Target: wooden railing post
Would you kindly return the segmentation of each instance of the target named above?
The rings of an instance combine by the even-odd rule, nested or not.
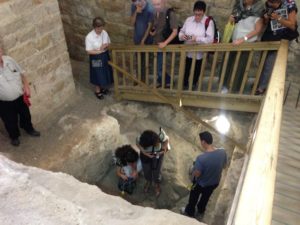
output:
[[[178,79],[177,94],[178,98],[181,98],[181,94],[183,86],[184,73],[185,69],[185,64],[186,52],[182,50],[180,52],[180,59],[179,70]]]
[[[116,69],[114,67],[113,69],[114,85],[114,90],[116,99],[120,100],[121,98],[119,92],[119,86],[118,73]],[[116,52],[117,51],[112,50],[112,61],[115,65],[117,63]]]

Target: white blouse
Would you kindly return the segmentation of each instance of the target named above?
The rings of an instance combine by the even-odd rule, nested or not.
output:
[[[242,19],[236,24],[233,32],[232,39],[233,41],[237,39],[242,38],[248,34],[252,31],[255,30],[255,26],[257,22],[260,18],[258,17],[253,16],[249,16],[248,18]],[[256,36],[253,37],[247,40],[247,42],[253,42],[257,40],[258,38],[257,34]]]
[[[107,32],[104,29],[99,35],[94,31],[96,30],[92,30],[86,37],[85,39],[86,51],[96,50],[100,50],[100,47],[104,44],[110,44],[111,42]]]

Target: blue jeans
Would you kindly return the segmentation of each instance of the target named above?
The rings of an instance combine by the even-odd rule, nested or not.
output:
[[[162,71],[163,67],[162,69],[163,63],[163,54],[162,52],[158,52],[157,55],[157,72],[158,78],[157,76],[157,81],[160,85],[162,82]],[[170,84],[170,77],[166,72],[165,80],[165,84]]]
[[[263,90],[267,88],[270,77],[273,70],[274,65],[277,54],[277,52],[275,51],[269,51],[266,58],[261,75],[258,87],[259,89]]]

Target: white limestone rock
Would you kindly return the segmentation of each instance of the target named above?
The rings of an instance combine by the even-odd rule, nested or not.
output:
[[[9,160],[3,156],[0,156],[0,224],[5,225],[27,225],[44,224],[42,225],[73,224],[84,224],[123,225],[127,224],[143,225],[148,224],[163,225],[202,224],[193,219],[179,215],[167,210],[157,210],[150,208],[144,208],[139,206],[135,206],[118,197],[111,196],[104,193],[95,186],[80,182],[73,177],[69,175],[61,173],[55,173],[31,167],[27,167],[16,163]]]

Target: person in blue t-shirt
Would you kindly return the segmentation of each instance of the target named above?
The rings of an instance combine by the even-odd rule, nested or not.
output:
[[[214,190],[218,187],[221,177],[223,168],[225,168],[227,161],[227,156],[225,150],[221,148],[216,148],[212,145],[213,141],[212,134],[206,131],[199,134],[201,144],[205,151],[204,153],[198,156],[195,162],[192,174],[193,178],[193,184],[192,188],[190,192],[189,201],[187,205],[181,209],[181,213],[191,217],[195,217],[195,208],[197,204],[199,217],[202,218],[204,214],[208,201]],[[201,195],[199,200],[200,193]]]
[[[146,44],[147,45],[152,44],[153,40],[149,33],[152,26],[153,14],[153,8],[151,4],[145,0],[132,0],[131,9],[131,23],[133,27],[134,25],[134,36],[133,40],[135,45],[142,45]],[[142,81],[145,81],[145,53],[141,53],[141,75]]]

